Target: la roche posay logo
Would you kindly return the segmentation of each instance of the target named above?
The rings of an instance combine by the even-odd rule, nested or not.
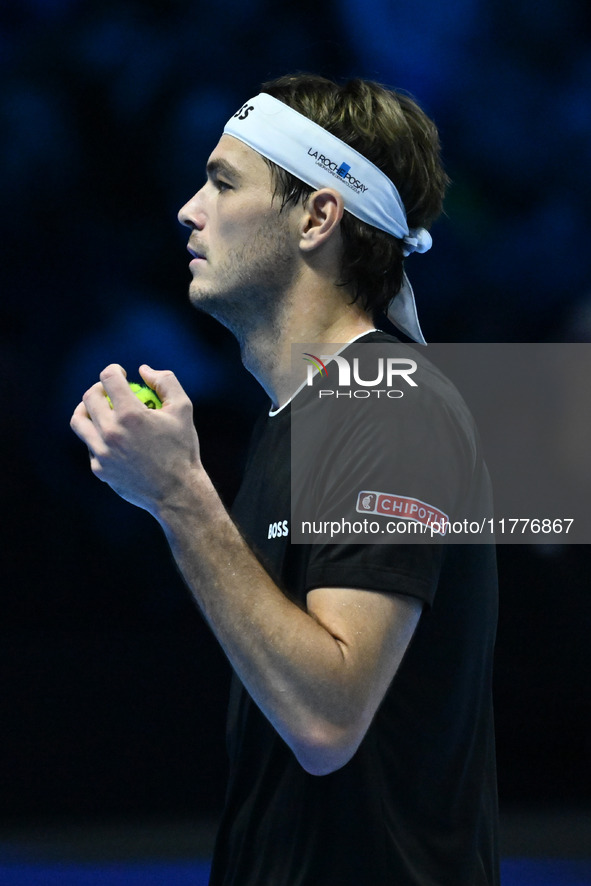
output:
[[[308,156],[314,160],[316,165],[327,171],[336,178],[339,178],[349,188],[359,194],[363,194],[369,189],[366,185],[354,176],[351,171],[352,167],[344,161],[336,162],[313,147],[308,148]]]
[[[318,399],[331,400],[342,398],[361,400],[374,399],[399,399],[404,397],[405,392],[418,386],[412,375],[418,370],[416,360],[406,357],[372,356],[366,351],[362,366],[359,357],[348,358],[339,354],[329,355],[304,352],[303,359],[308,363],[306,385],[312,387],[315,383],[316,376],[320,377],[318,392]]]

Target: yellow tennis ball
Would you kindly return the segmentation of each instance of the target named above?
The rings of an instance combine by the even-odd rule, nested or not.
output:
[[[129,383],[130,388],[137,398],[141,401],[150,409],[158,409],[162,407],[162,403],[157,394],[150,388],[148,386],[136,383]]]
[[[130,389],[136,396],[143,403],[150,409],[158,409],[162,407],[162,403],[158,396],[152,389],[145,385],[129,382]],[[111,400],[106,394],[111,409],[113,408]]]

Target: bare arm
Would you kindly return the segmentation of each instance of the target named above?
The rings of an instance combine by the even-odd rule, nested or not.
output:
[[[201,463],[189,402],[174,375],[141,368],[144,379],[161,395],[163,410],[146,410],[129,391],[120,367],[108,367],[100,377],[114,405],[111,411],[100,384],[88,391],[72,417],[72,427],[90,448],[92,470],[123,497],[153,514],[163,529],[186,582],[229,659],[251,696],[308,771],[320,775],[343,766],[356,750],[400,662],[420,616],[421,603],[402,596],[342,588],[319,588],[309,592],[305,611],[289,600],[271,579],[242,538],[222,504]]]

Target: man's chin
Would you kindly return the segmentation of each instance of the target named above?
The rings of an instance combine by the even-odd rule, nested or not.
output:
[[[220,293],[214,292],[201,285],[191,284],[189,288],[189,299],[192,305],[202,310],[207,310],[208,303],[215,304],[223,300],[223,297]]]
[[[189,298],[193,307],[215,319],[227,328],[240,340],[263,323],[271,323],[282,300],[275,294],[265,290],[264,286],[254,288],[243,285],[239,288],[233,286],[223,290],[218,289],[214,291],[203,286],[196,285],[196,281],[189,287]]]
[[[207,291],[202,288],[190,287],[189,292],[189,299],[192,306],[200,312],[210,316],[232,331],[234,331],[238,319],[237,315],[241,313],[240,306],[235,304],[230,294]]]
[[[219,301],[219,295],[210,292],[202,286],[191,284],[189,288],[189,300],[192,306],[201,311],[209,313],[208,303],[209,304],[213,305]]]

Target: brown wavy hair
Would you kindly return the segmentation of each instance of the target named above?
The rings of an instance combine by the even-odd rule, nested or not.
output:
[[[409,96],[372,81],[353,79],[341,85],[319,75],[297,74],[285,76],[263,84],[261,90],[292,107],[352,147],[381,169],[395,184],[405,206],[409,227],[429,227],[441,213],[445,191],[449,180],[441,165],[439,136],[435,125]],[[354,302],[358,300],[372,316],[385,312],[390,301],[401,288],[403,269],[403,242],[345,212],[341,224],[343,241],[342,278],[339,283],[352,289]],[[273,171],[277,196],[281,197],[282,205],[302,203],[314,189],[274,163],[267,161]]]

